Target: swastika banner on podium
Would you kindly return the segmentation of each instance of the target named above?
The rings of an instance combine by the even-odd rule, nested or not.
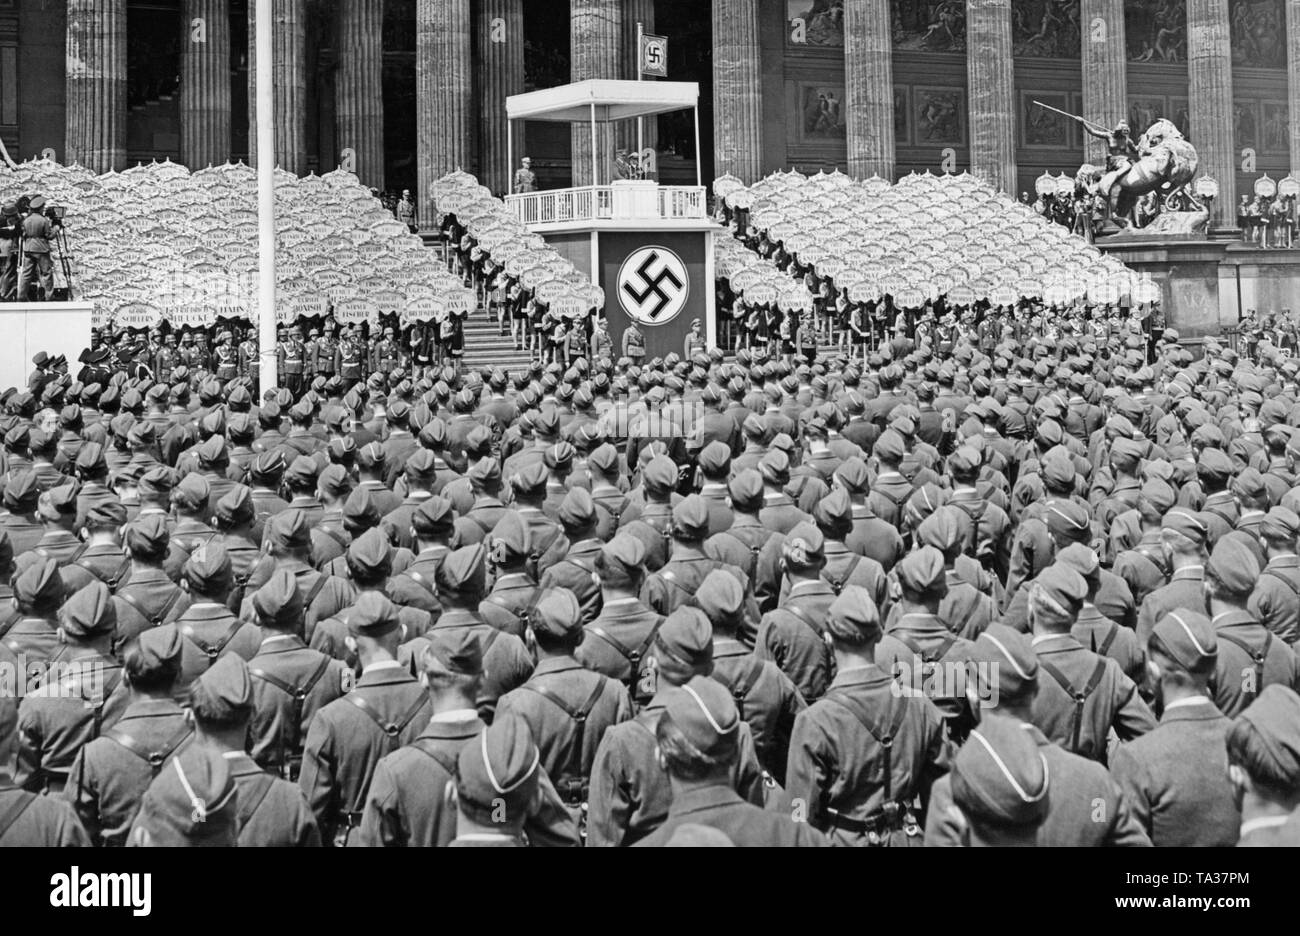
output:
[[[685,338],[694,319],[706,322],[707,302],[713,286],[705,281],[705,256],[708,239],[707,233],[645,231],[641,232],[601,232],[599,238],[600,268],[599,281],[607,297],[605,308],[616,356],[621,353],[621,337],[629,323],[635,321],[646,340],[647,359],[674,351],[681,356]]]

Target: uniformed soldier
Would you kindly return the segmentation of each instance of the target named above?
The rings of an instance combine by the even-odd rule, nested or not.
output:
[[[0,639],[13,654],[24,659],[29,666],[45,664],[54,658],[59,649],[57,613],[67,594],[56,560],[33,556],[26,568],[13,581],[13,603],[18,614],[0,627]]]
[[[162,567],[169,548],[169,537],[165,514],[149,513],[139,517],[126,527],[125,543],[131,562],[130,571],[118,585],[113,598],[117,624],[114,640],[114,651],[120,654],[122,648],[146,630],[167,623],[173,623],[191,603],[188,594],[171,580]]]
[[[1176,507],[1166,513],[1161,522],[1160,542],[1171,571],[1168,584],[1149,593],[1142,603],[1138,617],[1136,632],[1140,644],[1145,645],[1157,621],[1173,610],[1182,609],[1204,613],[1208,611],[1203,589],[1205,550],[1208,528],[1199,515],[1184,508]]]
[[[192,730],[181,708],[173,700],[173,692],[180,674],[183,639],[174,625],[167,624],[150,629],[128,644],[124,653],[124,681],[129,693],[129,701],[118,723],[81,748],[73,762],[62,796],[71,803],[93,843],[102,846],[123,846],[147,788],[191,738]]]
[[[1030,846],[1036,844],[1039,829],[1046,819],[1050,809],[1049,782],[1053,779],[1045,756],[1024,724],[1008,717],[995,715],[982,720],[954,759],[951,774],[952,805],[968,833],[970,845],[1001,846],[1011,845]]]
[[[114,589],[126,579],[131,570],[131,561],[122,547],[122,536],[127,524],[127,508],[115,500],[97,504],[89,510],[83,524],[85,548],[77,558],[60,570],[69,593],[74,593],[93,581],[99,581]]]
[[[1087,592],[1071,632],[1076,641],[1101,656],[1108,657],[1118,663],[1123,673],[1139,686],[1144,682],[1144,655],[1134,632],[1102,614],[1096,606],[1102,571],[1097,553],[1085,544],[1075,543],[1057,553],[1058,561],[1071,567],[1083,577],[1087,585]]]
[[[703,552],[709,557],[729,564],[742,570],[750,584],[753,596],[761,612],[770,611],[776,607],[783,580],[780,564],[784,536],[764,525],[759,517],[764,502],[762,477],[757,470],[745,469],[736,474],[728,484],[729,501],[733,514],[733,521],[726,530],[712,535],[704,543]]]
[[[1295,846],[1300,844],[1300,826],[1294,820],[1295,791],[1300,784],[1300,761],[1297,725],[1300,721],[1300,697],[1289,686],[1271,685],[1263,690],[1259,698],[1234,720],[1227,736],[1229,771],[1242,803],[1239,847]]]
[[[600,578],[595,566],[603,544],[595,535],[597,519],[597,509],[589,493],[581,488],[572,488],[565,496],[557,512],[557,517],[570,544],[564,558],[548,568],[542,576],[540,584],[543,589],[567,589],[579,601],[582,612],[582,624],[590,623],[600,613],[602,596]],[[546,741],[538,736],[537,741],[544,751],[548,748]]]
[[[335,372],[342,380],[345,392],[351,389],[365,379],[365,364],[366,352],[354,329],[350,329],[345,327],[335,353]]]
[[[130,828],[126,844],[135,847],[232,847],[238,843],[240,823],[237,788],[230,765],[220,750],[205,744],[191,744],[169,761],[168,766],[152,780],[143,794],[138,812]]]
[[[59,614],[61,646],[39,688],[22,698],[18,717],[19,745],[16,783],[34,792],[58,793],[64,788],[68,772],[79,749],[119,719],[126,702],[126,693],[116,693],[122,674],[121,666],[111,655],[115,620],[111,595],[105,585],[95,581],[74,594],[64,604]]]
[[[268,581],[272,573],[278,569],[289,571],[297,582],[305,606],[303,640],[311,643],[317,622],[335,615],[351,604],[355,596],[355,590],[349,582],[317,571],[309,562],[311,545],[310,524],[303,510],[287,509],[272,517],[266,528],[265,545],[267,556],[250,577],[247,590],[250,594]],[[255,614],[249,593],[241,607],[240,619],[253,621]]]
[[[302,339],[302,331],[297,325],[291,329],[288,340],[279,347],[279,359],[277,373],[283,375],[284,385],[295,399],[302,393],[306,362],[306,349]]]
[[[1300,638],[1300,559],[1296,553],[1297,539],[1300,535],[1300,517],[1292,509],[1278,505],[1271,508],[1261,522],[1260,530],[1266,551],[1266,562],[1246,608],[1279,639],[1293,647]]]
[[[946,768],[942,715],[924,696],[898,693],[889,673],[876,666],[873,656],[882,632],[879,612],[869,592],[851,584],[831,604],[823,624],[835,657],[835,676],[824,696],[796,717],[791,741],[785,789],[792,798],[810,805],[809,822],[840,845],[921,845],[919,797]]]
[[[343,663],[311,649],[303,642],[305,601],[297,579],[291,570],[280,568],[249,599],[262,639],[255,655],[247,662],[252,679],[253,710],[247,732],[249,753],[262,769],[276,773],[289,781],[298,779],[301,767],[303,743],[316,712],[348,691],[353,683],[352,674]]]
[[[735,792],[732,780],[734,767],[744,750],[741,742],[744,725],[728,690],[712,679],[698,675],[665,695],[662,713],[656,721],[654,738],[671,785],[672,799],[666,816],[657,829],[635,844],[642,847],[658,847],[667,843],[682,824],[700,825],[722,831],[737,846],[821,846],[829,844],[823,836],[808,825],[748,803]]]
[[[234,574],[230,556],[221,543],[214,541],[202,546],[190,554],[183,567],[181,584],[190,596],[190,603],[176,620],[176,626],[184,640],[181,676],[178,684],[181,690],[224,655],[231,652],[248,661],[256,654],[261,643],[261,634],[256,626],[244,622],[232,614],[228,606],[229,594],[234,582]]]
[[[672,511],[672,537],[671,558],[663,567],[646,578],[641,597],[646,604],[660,614],[665,616],[684,604],[688,604],[706,575],[717,568],[735,576],[747,591],[749,586],[748,578],[741,568],[711,557],[704,551],[703,544],[709,533],[709,510],[705,501],[697,494],[692,494],[677,504]]]
[[[200,474],[192,473],[182,478],[171,492],[171,504],[174,520],[170,528],[169,552],[164,564],[165,571],[175,580],[180,581],[182,568],[191,554],[216,538],[217,534],[207,522],[211,517],[208,507],[210,488],[206,480]]]
[[[1260,568],[1250,547],[1234,536],[1225,535],[1214,548],[1205,566],[1205,593],[1219,648],[1215,676],[1212,686],[1215,703],[1227,717],[1234,718],[1257,698],[1264,687],[1273,683],[1294,687],[1299,677],[1294,651],[1259,622],[1246,606],[1260,576]]]
[[[540,460],[525,465],[509,479],[516,510],[528,530],[530,545],[527,567],[529,574],[539,580],[549,568],[561,560],[568,553],[569,543],[560,525],[546,516],[542,510],[548,473],[545,465]]]
[[[1111,759],[1111,773],[1123,791],[1125,799],[1155,846],[1200,845],[1230,845],[1236,842],[1240,820],[1240,809],[1229,778],[1225,739],[1231,725],[1210,696],[1210,688],[1220,648],[1210,618],[1199,612],[1177,608],[1164,616],[1154,627],[1147,648],[1147,666],[1160,722],[1153,730],[1118,748]]]
[[[515,510],[504,513],[484,543],[488,553],[488,561],[493,573],[493,588],[479,603],[478,613],[494,628],[522,639],[525,635],[528,615],[540,592],[538,584],[528,571],[527,562],[530,552],[530,535],[523,520]]]
[[[243,660],[232,654],[223,657],[191,684],[188,694],[188,708],[193,714],[197,745],[219,753],[225,763],[238,792],[236,817],[237,845],[241,847],[317,847],[321,845],[320,831],[302,790],[298,785],[265,770],[244,751],[255,706],[253,678]],[[183,770],[187,762],[183,756],[178,762]],[[150,802],[151,794],[146,793],[145,804]],[[147,804],[141,815],[148,815]]]
[[[507,717],[494,722],[480,734],[478,743],[468,743],[461,747],[456,764],[456,836],[450,846],[521,846],[525,844],[523,828],[538,795],[541,774],[540,754],[526,723],[517,718]]]
[[[375,765],[384,756],[411,742],[423,730],[430,716],[429,699],[422,686],[395,657],[402,630],[396,606],[377,591],[363,592],[347,621],[347,646],[360,662],[361,674],[353,690],[322,708],[311,723],[304,748],[300,785],[306,794],[325,841],[341,846],[346,845],[360,824],[364,802]]]
[[[656,691],[656,676],[651,646],[665,617],[645,604],[639,596],[644,578],[645,546],[637,537],[621,534],[602,546],[595,560],[595,573],[599,576],[602,599],[600,614],[586,625],[584,638],[574,655],[587,668],[621,682],[628,690],[634,707],[638,708],[648,703]]]
[[[469,503],[464,511],[458,509],[455,524],[455,539],[460,546],[485,541],[492,533],[498,523],[511,509],[500,499],[502,479],[499,460],[489,452],[486,456],[475,461],[469,467],[463,483],[470,491]],[[451,491],[453,487],[460,487],[460,481],[444,489],[444,494],[456,502]]]
[[[74,480],[43,492],[38,499],[37,516],[43,527],[43,533],[32,548],[33,555],[54,560],[61,567],[75,561],[85,549],[84,544],[73,531],[77,509],[77,498],[80,487]]]
[[[789,531],[782,546],[782,566],[791,583],[788,596],[782,604],[761,618],[754,651],[758,658],[773,661],[795,683],[803,697],[810,705],[824,694],[834,674],[834,660],[824,634],[825,617],[836,596],[832,588],[819,576],[825,561],[823,535],[814,524],[801,523]]]
[[[215,375],[218,380],[224,382],[234,380],[239,374],[239,352],[234,343],[233,335],[228,329],[218,335],[218,344],[214,353]]]
[[[611,727],[629,719],[633,713],[626,689],[617,681],[583,667],[572,655],[583,640],[582,615],[577,597],[564,588],[544,588],[529,616],[529,638],[538,651],[538,666],[525,684],[501,696],[497,703],[498,716],[516,715],[528,724],[541,752],[542,764],[580,829],[586,812],[589,791],[591,767],[601,736]]]
[[[375,343],[371,353],[371,371],[387,375],[399,367],[400,345],[395,339],[394,329],[390,326],[384,329],[383,337]]]

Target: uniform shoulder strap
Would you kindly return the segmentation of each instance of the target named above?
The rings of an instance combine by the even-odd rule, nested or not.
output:
[[[1119,625],[1111,620],[1105,637],[1096,651],[1096,653],[1102,656],[1107,656],[1109,651],[1118,635],[1119,631]]]
[[[324,573],[318,573],[318,578],[312,587],[304,597],[303,607],[305,611],[310,608],[313,602],[323,589],[328,580],[329,576]]]
[[[436,763],[451,777],[455,777],[457,773],[457,765],[455,756],[446,751],[436,747],[427,739],[417,739],[410,746],[431,759]]]
[[[1226,640],[1245,652],[1251,659],[1254,665],[1256,676],[1254,688],[1249,691],[1253,700],[1263,689],[1264,668],[1268,652],[1271,647],[1273,636],[1272,631],[1266,631],[1264,642],[1260,648],[1252,647],[1243,637],[1223,631],[1218,631],[1216,636]]]
[[[274,785],[275,779],[273,775],[264,772],[258,776],[253,788],[247,796],[239,796],[238,801],[238,826],[241,831],[257,812],[269,794]]]
[[[906,696],[899,695],[891,700],[891,709],[888,715],[888,721],[875,722],[864,708],[846,692],[835,691],[829,693],[824,697],[833,701],[849,712],[872,736],[883,749],[883,798],[886,803],[893,801],[892,780],[892,747],[907,713]]]
[[[860,562],[863,557],[855,553],[851,555],[851,560],[842,576],[838,578],[823,573],[821,577],[825,581],[830,585],[834,593],[838,596],[849,581]]]
[[[197,637],[191,624],[187,623],[179,629],[181,634],[201,650],[208,657],[209,667],[218,659],[245,623],[236,617],[227,628],[226,633],[214,644],[208,644]]]
[[[1065,674],[1051,662],[1040,657],[1039,663],[1075,703],[1071,718],[1070,743],[1068,750],[1072,753],[1078,753],[1081,733],[1084,709],[1088,698],[1096,689],[1104,675],[1106,667],[1106,658],[1099,659],[1084,687],[1076,688]]]
[[[574,708],[567,703],[556,693],[535,679],[528,681],[522,688],[538,694],[565,713],[575,724],[575,731],[565,765],[558,776],[553,778],[562,795],[572,802],[579,802],[585,798],[585,781],[582,760],[587,719],[604,692],[608,678],[597,673],[597,680],[593,690],[581,706]]]
[[[1274,568],[1265,568],[1262,574],[1270,576],[1281,582],[1289,588],[1293,594],[1300,596],[1300,585],[1298,585],[1291,579],[1283,575]]]
[[[183,725],[159,747],[152,750],[147,749],[133,736],[128,734],[118,726],[107,729],[102,736],[113,741],[133,755],[147,762],[155,777],[174,752],[192,735],[192,729],[187,723]]]
[[[750,656],[748,666],[743,670],[735,681],[728,686],[735,702],[741,720],[745,720],[747,698],[754,688],[763,673],[763,661]],[[714,677],[727,685],[715,670]]]
[[[386,722],[377,710],[364,699],[361,695],[354,691],[345,696],[349,701],[369,717],[381,730],[385,734],[390,752],[398,747],[401,734],[424,706],[427,702],[427,696],[422,691],[416,698],[413,704],[398,722]]]
[[[22,815],[37,799],[37,794],[26,791],[18,791],[18,794],[7,810],[0,814],[0,841],[3,841],[6,834]]]

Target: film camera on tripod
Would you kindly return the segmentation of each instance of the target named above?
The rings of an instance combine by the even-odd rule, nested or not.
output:
[[[66,209],[62,206],[48,205],[43,195],[21,197],[14,206],[18,219],[15,226],[10,216],[5,219],[7,227],[0,227],[0,235],[12,236],[12,227],[17,226],[17,290],[13,298],[19,301],[34,301],[41,299],[46,301],[71,299],[71,272],[70,255],[64,223]],[[56,290],[53,275],[53,260],[56,255],[65,284]],[[39,287],[40,292],[33,295],[33,287]]]

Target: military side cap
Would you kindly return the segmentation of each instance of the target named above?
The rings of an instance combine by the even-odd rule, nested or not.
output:
[[[836,539],[843,539],[852,529],[852,502],[846,489],[836,487],[814,506],[814,517],[818,526],[826,536]]]
[[[361,593],[347,616],[348,632],[354,636],[363,636],[378,638],[395,631],[400,625],[399,608],[381,592],[368,590]]]
[[[1037,686],[1038,662],[1028,636],[1000,622],[993,622],[974,641],[972,655],[977,662],[996,666],[997,689],[1002,698],[1019,699],[1026,697]]]
[[[869,486],[869,471],[865,461],[855,456],[843,461],[834,474],[851,494],[866,494]]]
[[[1049,806],[1049,774],[1047,764],[1024,723],[1002,716],[993,715],[983,719],[957,754],[952,768],[951,781],[954,803],[970,820],[996,828],[1035,828],[1045,819]]]
[[[892,428],[884,431],[876,441],[871,452],[880,460],[891,463],[899,462],[905,456],[905,441],[903,436]]]
[[[690,541],[702,540],[709,535],[709,513],[707,503],[699,494],[691,494],[678,503],[672,510],[673,534],[677,538]]]
[[[1042,516],[1050,532],[1056,537],[1077,541],[1088,536],[1090,532],[1090,516],[1088,510],[1081,504],[1072,500],[1061,498],[1046,501]]]
[[[698,608],[683,605],[667,616],[657,633],[655,639],[656,654],[662,664],[683,672],[699,668],[712,661],[713,649],[713,639],[712,626],[706,614]]]
[[[968,445],[963,445],[947,458],[947,465],[951,473],[965,476],[977,470],[982,463],[982,457],[977,450]]]
[[[147,514],[138,518],[127,526],[125,539],[128,550],[136,557],[159,557],[167,552],[169,541],[169,532],[166,515],[160,514]]]
[[[77,512],[77,501],[80,490],[79,482],[69,481],[42,493],[38,500],[38,511],[41,516],[52,521],[57,521],[73,515]]]
[[[935,547],[946,557],[959,552],[964,544],[961,527],[954,511],[960,508],[940,506],[923,520],[917,529],[917,540],[921,545]]]
[[[183,576],[193,590],[206,595],[228,588],[233,578],[232,564],[228,553],[222,544],[214,540],[210,540],[190,554],[183,567]]]
[[[359,575],[368,579],[386,576],[390,573],[392,566],[392,546],[383,530],[377,527],[372,527],[354,539],[347,549],[346,561],[350,570],[354,570],[354,575]]]
[[[1198,513],[1183,508],[1176,507],[1165,514],[1161,521],[1161,528],[1181,534],[1196,543],[1203,545],[1208,537],[1208,527]]]
[[[566,588],[548,588],[543,591],[529,613],[529,623],[536,632],[542,632],[555,637],[565,637],[579,632],[582,627],[582,618],[580,606],[572,591]]]
[[[1276,683],[1265,687],[1253,703],[1234,719],[1226,737],[1230,761],[1241,765],[1254,781],[1291,794],[1300,786],[1300,697],[1289,687]]]
[[[765,484],[772,486],[782,486],[789,482],[790,475],[789,471],[790,461],[786,453],[778,448],[773,448],[764,455],[760,462],[759,469]]]
[[[572,465],[576,452],[572,445],[567,442],[562,441],[546,447],[543,454],[543,460],[547,468],[558,473],[566,473],[571,470]]]
[[[262,453],[255,458],[250,469],[250,477],[254,482],[265,485],[273,485],[282,477],[286,469],[286,463],[283,455],[279,450]]]
[[[539,461],[532,461],[518,470],[510,479],[511,486],[517,495],[526,496],[539,496],[544,490],[549,476],[546,465]]]
[[[97,580],[93,580],[65,601],[59,613],[62,628],[69,637],[80,640],[85,640],[114,632],[116,625],[116,613],[111,593],[105,584]]]
[[[822,533],[815,525],[805,521],[798,524],[788,532],[782,546],[782,556],[788,566],[799,571],[806,571],[820,568],[824,562],[825,539]]]
[[[1044,483],[1058,489],[1068,487],[1074,483],[1076,472],[1074,462],[1067,450],[1062,447],[1058,446],[1049,450],[1043,457],[1041,471]]]
[[[142,797],[132,836],[147,834],[146,843],[159,847],[228,847],[236,844],[239,826],[237,810],[237,787],[227,761],[218,750],[203,744],[190,744],[172,758],[152,781]]]
[[[449,553],[438,568],[436,578],[439,590],[457,594],[463,594],[471,596],[482,594],[485,588],[486,576],[485,560],[486,554],[482,544],[474,544],[456,549]]]
[[[252,595],[252,605],[259,624],[283,629],[291,627],[302,620],[304,612],[303,598],[295,576],[286,569],[281,568],[273,572],[269,579]]]
[[[52,559],[40,559],[27,567],[13,582],[13,595],[21,604],[43,609],[56,606],[64,600],[65,590],[57,562]]]
[[[750,468],[741,471],[729,482],[728,489],[733,507],[743,512],[754,513],[761,509],[764,501],[764,490],[762,477],[757,470]]]
[[[1262,500],[1267,498],[1267,490],[1263,477],[1258,470],[1252,467],[1246,467],[1232,481],[1230,487],[1232,493],[1240,497],[1256,500]]]
[[[1035,594],[1050,601],[1054,612],[1071,616],[1076,616],[1088,594],[1088,587],[1085,578],[1073,567],[1065,563],[1058,561],[1042,570],[1034,580]]]
[[[530,550],[531,537],[527,526],[517,511],[508,511],[503,514],[491,531],[491,542],[494,548],[499,545],[511,556],[517,558],[527,556]]]
[[[236,723],[247,720],[251,716],[253,705],[253,692],[252,681],[247,664],[237,653],[226,653],[193,681],[189,689],[191,705],[207,719],[224,724]]]
[[[272,545],[283,549],[310,547],[310,524],[304,511],[297,509],[289,509],[278,512],[272,516],[267,529],[268,540]]]
[[[1205,566],[1205,572],[1230,593],[1234,595],[1247,595],[1253,590],[1261,571],[1257,558],[1249,546],[1234,537],[1223,537],[1216,544]]]
[[[85,442],[78,452],[75,464],[78,471],[91,474],[104,470],[106,466],[103,447],[99,443],[93,442]]]
[[[210,487],[207,481],[202,475],[192,472],[181,479],[180,483],[172,490],[171,502],[177,509],[191,513],[198,512],[206,507],[210,494]]]
[[[1057,553],[1056,560],[1072,568],[1082,576],[1087,583],[1090,591],[1094,591],[1100,586],[1101,570],[1099,555],[1085,543],[1073,543]]]
[[[1149,638],[1149,642],[1158,642],[1164,653],[1190,672],[1205,672],[1217,659],[1217,639],[1214,627],[1209,617],[1205,614],[1185,609],[1177,609],[1168,613],[1156,623]]]
[[[710,620],[733,631],[739,628],[744,619],[745,593],[740,581],[733,574],[721,569],[713,569],[700,583],[695,593],[695,604],[706,614]],[[627,538],[639,543],[634,537]]]
[[[909,552],[896,566],[894,570],[900,585],[906,592],[923,596],[943,595],[947,593],[947,584],[944,555],[937,549],[927,545]]]
[[[728,446],[717,440],[711,442],[702,449],[698,456],[698,464],[702,472],[707,476],[713,478],[724,477],[729,473],[731,462],[731,452]]]
[[[495,821],[522,821],[535,799],[540,755],[526,722],[520,717],[508,713],[497,718],[479,735],[462,746],[457,759],[456,780],[457,799],[471,816],[491,817]]]
[[[315,484],[320,468],[319,463],[313,458],[303,455],[296,456],[285,473],[285,481],[298,487],[309,487]]]
[[[668,457],[655,455],[643,469],[642,477],[643,483],[647,492],[653,495],[662,497],[667,495],[675,488],[678,478],[678,471],[676,463]]]
[[[468,468],[467,475],[472,486],[477,489],[494,489],[498,487],[501,479],[501,464],[494,458],[486,457],[478,460]]]
[[[483,651],[481,641],[473,628],[435,626],[424,635],[427,645],[421,658],[421,668],[426,672],[446,673],[465,676],[477,676],[483,672]]]
[[[1223,484],[1233,473],[1233,464],[1228,455],[1219,449],[1205,448],[1201,452],[1197,462],[1197,472],[1199,476],[1217,484]]]
[[[3,498],[5,506],[13,513],[26,514],[35,510],[41,494],[39,483],[34,471],[19,470],[11,473],[5,486]]]
[[[589,467],[596,469],[606,476],[611,476],[617,473],[618,459],[618,449],[610,443],[603,443],[594,449],[588,456],[588,463]]]
[[[1261,532],[1267,539],[1283,542],[1292,542],[1300,535],[1300,515],[1287,507],[1281,506],[1275,506],[1268,511],[1261,524]]]
[[[331,497],[338,498],[346,496],[352,490],[352,481],[348,470],[342,465],[334,463],[326,466],[320,473],[317,479],[317,487],[319,491]]]
[[[567,492],[558,509],[557,514],[559,522],[567,528],[574,529],[581,529],[592,525],[596,522],[597,516],[595,504],[587,490],[580,487],[574,487]]]
[[[456,516],[451,501],[446,498],[435,495],[424,500],[411,515],[411,525],[419,535],[436,535],[448,533],[453,529]]]
[[[878,639],[882,630],[880,614],[875,602],[867,590],[857,585],[846,585],[829,607],[825,623],[826,628],[833,638],[849,645],[861,645]]]
[[[372,442],[358,448],[356,456],[356,462],[359,468],[370,471],[385,464],[386,460],[386,452],[378,442]]]
[[[226,494],[220,498],[215,506],[215,515],[220,522],[227,525],[236,526],[251,523],[254,518],[255,512],[250,489],[242,485],[237,485]]]
[[[224,437],[213,435],[198,446],[197,454],[200,467],[207,469],[227,463],[229,461]]]
[[[1176,491],[1166,482],[1156,478],[1153,478],[1144,482],[1140,491],[1140,498],[1147,503],[1154,514],[1162,516],[1176,504]]]
[[[712,678],[694,675],[688,682],[672,691],[665,696],[663,717],[668,718],[697,751],[712,757],[724,757],[738,745],[740,717],[730,690]]]

